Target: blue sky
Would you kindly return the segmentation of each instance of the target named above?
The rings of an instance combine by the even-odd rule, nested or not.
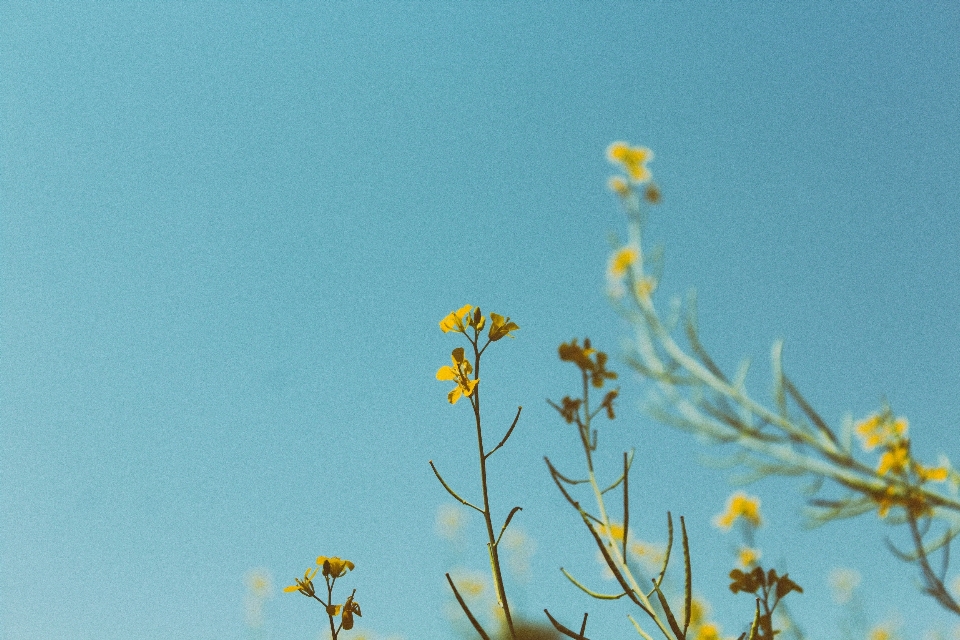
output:
[[[641,2],[503,7],[498,4],[4,3],[0,9],[0,263],[2,270],[0,627],[3,638],[244,638],[244,575],[263,566],[282,588],[319,554],[350,557],[366,630],[411,639],[452,637],[443,572],[456,565],[485,568],[479,521],[460,553],[434,534],[436,508],[449,501],[426,464],[432,458],[457,487],[476,487],[468,407],[446,404],[446,386],[433,378],[457,342],[437,329],[439,319],[467,302],[513,317],[521,327],[516,340],[499,342],[485,365],[485,411],[495,432],[524,405],[517,433],[495,462],[495,509],[525,506],[515,521],[537,544],[528,585],[516,587],[522,610],[534,617],[544,606],[572,623],[587,609],[595,637],[629,637],[626,608],[585,600],[556,570],[562,564],[602,583],[589,539],[549,482],[542,455],[577,470],[575,439],[543,400],[575,392],[574,370],[556,359],[557,344],[584,334],[616,356],[628,331],[606,304],[603,281],[611,233],[624,233],[624,221],[606,185],[606,145],[620,138],[656,150],[651,168],[666,197],[650,220],[648,237],[667,252],[662,297],[698,290],[703,340],[727,369],[746,355],[765,363],[771,341],[783,337],[787,370],[830,422],[875,411],[884,396],[910,423],[919,458],[954,453],[960,409],[960,153],[960,11],[950,3],[740,5]],[[663,541],[665,510],[685,515],[690,526],[698,591],[711,600],[726,633],[738,636],[751,605],[726,591],[732,540],[709,525],[731,490],[727,473],[700,463],[709,448],[652,420],[641,410],[647,386],[618,363],[624,390],[619,419],[600,434],[611,475],[622,448],[637,447],[636,522],[642,538]],[[758,541],[805,589],[792,608],[812,637],[831,637],[839,611],[831,602],[825,575],[837,565],[861,571],[869,621],[887,620],[899,609],[906,637],[957,623],[917,593],[915,574],[884,550],[885,529],[871,516],[809,532],[799,529],[802,501],[795,482],[771,481],[754,486],[769,522]],[[319,610],[298,595],[278,594],[265,605],[268,637],[317,637]],[[760,373],[752,382],[759,396],[770,386]]]

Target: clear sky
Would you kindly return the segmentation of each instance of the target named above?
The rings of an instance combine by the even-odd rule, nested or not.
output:
[[[451,482],[473,497],[477,475],[469,409],[446,404],[448,385],[433,378],[456,344],[436,323],[466,302],[513,317],[522,329],[488,353],[484,401],[493,432],[505,429],[517,404],[526,407],[515,436],[493,461],[494,509],[525,508],[514,521],[536,544],[527,585],[511,583],[527,616],[547,608],[571,624],[589,610],[592,638],[634,638],[624,607],[587,600],[557,572],[561,564],[607,589],[584,529],[551,485],[541,456],[549,454],[573,474],[579,467],[575,436],[543,401],[576,391],[574,370],[555,357],[558,343],[586,334],[611,353],[623,387],[620,417],[599,435],[610,475],[623,448],[638,448],[633,493],[638,536],[663,542],[666,509],[689,521],[696,583],[728,635],[738,635],[752,608],[748,597],[726,591],[733,539],[709,525],[732,489],[728,472],[703,466],[700,455],[716,451],[653,421],[642,409],[647,387],[616,358],[628,330],[608,307],[603,290],[610,235],[626,228],[606,182],[605,146],[618,138],[655,149],[652,171],[665,196],[649,222],[649,237],[665,249],[666,269],[658,301],[697,288],[703,337],[723,367],[734,368],[744,355],[766,363],[772,340],[785,338],[785,366],[831,424],[874,411],[885,397],[910,423],[919,458],[956,453],[960,405],[960,11],[955,3],[517,3],[2,3],[0,7],[0,311],[0,631],[4,640],[246,637],[244,576],[257,567],[273,575],[275,596],[263,609],[267,638],[316,638],[322,626],[319,606],[280,591],[319,554],[351,558],[366,630],[413,640],[452,637],[444,570],[486,567],[479,518],[459,551],[435,535],[436,509],[450,501],[427,466],[433,458]],[[890,557],[875,515],[813,531],[800,530],[802,499],[796,482],[770,481],[753,486],[769,523],[757,541],[805,589],[792,608],[812,637],[834,638],[841,610],[832,604],[826,576],[837,565],[860,571],[869,622],[900,616],[906,638],[958,622],[918,594],[915,572]],[[770,387],[761,367],[751,387],[762,397]]]

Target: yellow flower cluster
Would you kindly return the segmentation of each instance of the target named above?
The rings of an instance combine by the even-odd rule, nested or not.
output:
[[[453,331],[466,334],[468,328],[473,328],[478,336],[486,324],[486,319],[482,314],[479,308],[475,308],[471,305],[465,305],[459,309],[449,314],[441,320],[439,324],[442,331],[446,333]],[[494,342],[506,337],[512,337],[511,332],[519,329],[518,325],[510,320],[509,316],[505,318],[495,313],[490,313],[491,324],[488,334],[489,341]]]
[[[910,452],[910,441],[907,435],[909,424],[905,417],[894,417],[888,407],[880,412],[869,416],[856,424],[855,431],[865,451],[871,451],[879,446],[882,450],[876,470],[878,476],[896,478],[903,481],[913,481],[917,484],[922,484],[930,481],[939,482],[945,481],[949,475],[949,469],[945,466],[927,467],[912,459]],[[916,516],[930,512],[930,508],[922,493],[889,485],[883,490],[877,492],[870,497],[877,503],[880,517],[885,517],[893,506],[899,506]]]
[[[317,566],[308,568],[305,572],[303,579],[295,578],[295,584],[284,588],[284,592],[299,592],[308,597],[314,598],[324,605],[326,613],[331,619],[331,629],[333,629],[332,617],[341,616],[340,628],[347,630],[353,629],[354,623],[354,616],[362,616],[360,606],[354,599],[356,589],[346,600],[342,605],[324,601],[316,595],[316,591],[313,580],[317,573],[321,571],[327,585],[328,597],[332,594],[333,586],[336,580],[355,568],[354,562],[337,557],[319,556],[316,561]],[[337,637],[338,629],[333,631],[333,639]]]
[[[611,144],[607,150],[607,156],[610,161],[623,169],[627,176],[614,176],[609,179],[608,184],[609,188],[622,198],[626,199],[632,195],[636,186],[648,183],[644,191],[644,198],[652,204],[660,203],[661,197],[659,189],[651,182],[652,174],[646,165],[653,159],[654,155],[650,149],[645,147],[632,147],[627,143],[620,140]]]
[[[863,448],[867,451],[871,451],[879,446],[886,446],[901,439],[905,438],[908,430],[908,422],[903,416],[895,419],[888,408],[879,413],[874,414],[856,424],[855,430],[862,443]]]
[[[760,498],[748,496],[745,492],[735,492],[728,500],[726,510],[722,513],[717,515],[714,519],[715,526],[728,531],[733,525],[736,520],[742,519],[751,526],[758,527],[762,524],[760,513]]]
[[[313,597],[315,593],[315,589],[313,585],[313,578],[316,576],[317,572],[322,570],[322,574],[325,578],[334,579],[342,577],[349,571],[353,570],[355,566],[353,562],[336,557],[331,557],[321,556],[317,558],[316,567],[309,568],[305,571],[303,579],[295,578],[295,584],[284,588],[284,592],[293,592],[298,591],[309,597]]]
[[[628,536],[628,550],[635,558],[652,568],[657,567],[662,564],[665,558],[665,549],[660,545],[636,539],[631,531]],[[624,529],[622,523],[611,523],[608,527],[601,524],[594,524],[594,529],[609,548],[612,540],[614,547],[619,547],[624,535]],[[613,575],[606,565],[606,561],[601,552],[597,558],[606,570],[605,574],[612,579]]]
[[[631,147],[626,142],[618,141],[611,144],[607,150],[608,159],[612,162],[621,165],[633,182],[641,183],[649,181],[652,176],[646,164],[653,159],[654,155],[650,149],[645,147]]]
[[[456,347],[451,353],[452,365],[441,367],[436,374],[437,379],[443,381],[453,380],[456,384],[454,389],[448,393],[448,401],[454,405],[462,396],[471,397],[480,379],[470,379],[475,367],[466,359],[465,350],[461,347]],[[477,358],[483,350],[478,344],[480,333],[487,324],[487,318],[483,316],[479,307],[475,308],[471,305],[465,305],[459,309],[450,313],[439,322],[440,329],[445,333],[453,332],[465,334],[473,347]],[[491,312],[487,337],[488,343],[498,341],[505,337],[513,338],[512,332],[519,329],[518,325],[509,318]]]

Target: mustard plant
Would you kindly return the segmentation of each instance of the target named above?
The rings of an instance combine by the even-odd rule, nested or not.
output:
[[[451,353],[451,365],[441,367],[436,374],[437,380],[454,382],[454,388],[447,394],[448,401],[452,406],[464,397],[469,400],[473,414],[477,439],[482,507],[462,498],[443,478],[431,459],[430,466],[445,490],[461,504],[478,512],[483,516],[488,540],[487,546],[495,594],[504,619],[508,635],[513,640],[519,638],[505,589],[498,546],[512,519],[521,507],[514,507],[506,517],[498,533],[495,533],[494,519],[490,505],[487,463],[490,457],[506,443],[518,423],[522,407],[518,407],[514,420],[499,443],[489,450],[485,447],[480,404],[480,374],[481,358],[489,345],[506,337],[514,338],[512,333],[520,327],[508,318],[492,312],[487,319],[478,307],[466,305],[442,318],[439,324],[443,333],[457,333],[463,335],[472,351],[468,353],[464,347],[455,347]],[[483,640],[489,640],[489,636],[470,609],[449,573],[445,575],[453,594],[470,622]],[[486,326],[487,334],[482,335]]]
[[[598,548],[606,565],[621,588],[620,593],[602,593],[588,587],[561,567],[561,572],[577,587],[592,597],[602,600],[615,600],[626,596],[654,623],[668,640],[719,640],[719,628],[706,618],[704,604],[693,597],[689,542],[683,517],[680,517],[684,573],[682,610],[675,611],[664,592],[664,581],[670,560],[674,534],[672,514],[667,514],[668,542],[656,576],[644,576],[629,555],[638,550],[635,543],[631,544],[629,480],[634,454],[624,452],[622,473],[605,488],[598,482],[593,457],[598,448],[598,430],[592,425],[602,413],[610,420],[616,419],[614,402],[618,396],[619,389],[607,390],[595,407],[591,404],[590,389],[603,390],[607,380],[617,379],[617,374],[607,369],[608,355],[594,348],[589,339],[584,339],[582,346],[575,340],[559,345],[559,359],[576,364],[580,374],[581,395],[577,397],[565,396],[559,404],[548,400],[567,424],[575,425],[580,445],[584,452],[587,478],[574,479],[560,472],[549,458],[545,458],[550,475],[566,500],[576,510]],[[750,555],[742,552],[739,560],[752,570],[748,575],[735,568],[731,573],[733,593],[744,591],[755,594],[756,600],[752,625],[740,638],[771,639],[778,630],[773,627],[773,614],[781,600],[792,591],[803,592],[787,575],[778,577],[775,570],[764,571],[757,563],[760,555],[755,551]],[[729,529],[736,523],[743,523],[752,547],[752,530],[761,524],[759,501],[744,494],[735,494],[716,520],[718,527]],[[596,514],[590,512],[573,496],[572,489],[578,485],[588,485],[596,503]],[[605,496],[619,487],[622,495],[622,520],[613,521]],[[586,640],[582,626],[579,635],[564,627],[547,611],[547,615],[557,628],[570,637]],[[653,639],[630,614],[629,619],[639,634],[646,640]],[[652,587],[640,587],[645,578]]]
[[[775,341],[771,351],[773,399],[768,405],[750,396],[745,385],[750,361],[746,361],[730,376],[719,367],[699,339],[695,296],[689,296],[683,321],[684,346],[674,338],[672,328],[679,322],[682,306],[674,300],[675,318],[663,317],[655,301],[659,267],[655,254],[646,256],[641,239],[648,207],[661,201],[660,189],[653,185],[647,164],[653,157],[652,152],[617,141],[608,148],[608,159],[622,170],[608,182],[627,214],[628,230],[627,243],[616,248],[609,262],[609,294],[615,308],[633,327],[634,335],[627,359],[632,368],[654,383],[659,399],[652,411],[661,422],[707,437],[717,444],[732,444],[739,451],[732,461],[751,469],[746,482],[772,475],[806,476],[812,480],[807,514],[812,527],[874,511],[888,524],[906,527],[910,549],[903,551],[888,540],[888,547],[897,558],[918,565],[924,590],[944,608],[960,616],[960,604],[946,587],[950,545],[960,531],[960,476],[944,456],[936,466],[919,463],[911,454],[906,418],[896,416],[888,406],[856,423],[848,416],[838,428],[831,426],[810,404],[783,369],[783,341]],[[880,456],[876,462],[865,461],[852,445],[856,434],[864,454],[879,448]],[[931,555],[941,552],[940,568],[933,568]],[[831,494],[822,494],[826,487],[832,487]]]
[[[333,600],[333,591],[337,580],[343,577],[355,568],[354,562],[336,557],[319,556],[316,561],[316,566],[308,567],[304,574],[303,578],[295,578],[295,584],[285,587],[284,592],[298,592],[317,601],[324,606],[329,623],[331,639],[337,640],[339,633],[343,630],[351,630],[354,625],[354,616],[361,617],[361,610],[359,604],[355,599],[356,589],[352,591],[343,604],[335,604]],[[314,578],[319,571],[326,582],[326,600],[317,595]],[[334,621],[337,617],[341,618],[338,624]]]

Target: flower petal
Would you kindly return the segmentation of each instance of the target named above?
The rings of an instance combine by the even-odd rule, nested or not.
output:
[[[437,370],[436,379],[444,381],[449,380],[453,380],[457,378],[458,374],[456,370],[452,367],[448,366],[444,366]]]

